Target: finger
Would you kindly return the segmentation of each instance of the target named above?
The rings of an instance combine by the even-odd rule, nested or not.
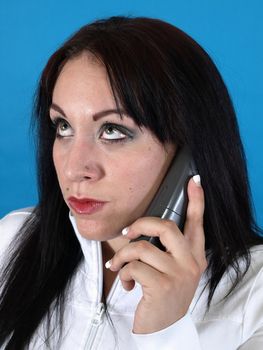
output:
[[[205,204],[204,197],[204,193],[200,182],[195,182],[193,178],[189,182],[187,190],[189,200],[187,209],[186,218],[184,229],[184,234],[185,238],[189,241],[191,251],[197,260],[198,261],[202,262],[205,256],[205,238],[203,224],[203,219]]]
[[[174,222],[170,220],[163,220],[159,218],[153,217],[148,217],[146,218],[140,218],[134,223],[130,226],[127,234],[130,238],[134,238],[142,235],[159,237],[160,241],[166,249],[166,252],[162,253],[173,258],[173,261],[166,261],[163,259],[161,266],[156,268],[160,271],[165,272],[171,274],[175,274],[175,267],[174,265],[175,259],[178,267],[184,268],[184,266],[190,266],[193,258],[191,250],[189,248],[189,242],[185,238],[182,233]],[[155,261],[153,257],[152,262],[156,267],[154,263]],[[159,262],[156,260],[156,264]]]
[[[126,234],[128,238],[133,239],[137,238],[142,235],[150,237],[159,237],[161,242],[168,252],[172,254],[179,248],[183,247],[185,243],[184,238],[176,223],[170,220],[161,219],[156,217],[144,217],[136,220],[133,224],[126,228],[122,231],[125,236]]]
[[[174,269],[174,262],[171,257],[172,256],[162,251],[149,242],[144,240],[139,240],[141,241],[133,242],[123,247],[119,251],[118,250],[110,261],[106,263],[106,267],[110,268],[113,271],[118,271],[126,264],[135,260],[139,260],[151,266],[157,270],[163,272],[168,273]]]
[[[142,286],[142,288],[159,285],[158,282],[163,274],[162,274],[156,270],[152,267],[140,261],[133,261],[122,268],[119,273],[119,277],[121,281],[123,286],[126,290],[130,290],[132,289],[134,285],[134,280]]]

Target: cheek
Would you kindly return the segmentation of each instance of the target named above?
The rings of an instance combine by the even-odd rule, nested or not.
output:
[[[123,193],[125,192],[124,196],[128,199],[129,205],[135,204],[133,205],[140,205],[140,202],[143,208],[148,204],[153,197],[158,188],[165,173],[166,173],[167,165],[164,157],[158,157],[153,158],[152,152],[149,157],[143,157],[143,159],[138,160],[138,157],[134,163],[131,159],[127,168],[122,170],[118,177],[120,180],[120,184],[119,188],[121,188]]]
[[[55,141],[53,148],[53,161],[54,165],[57,175],[60,185],[61,187],[63,184],[63,179],[62,174],[63,176],[63,170],[62,170],[64,165],[63,164],[63,158],[61,154],[59,153],[61,153],[58,148]]]
[[[58,156],[58,152],[55,144],[54,142],[53,151],[53,160],[56,172],[58,173],[58,171],[60,168],[60,163],[59,159],[60,159]]]

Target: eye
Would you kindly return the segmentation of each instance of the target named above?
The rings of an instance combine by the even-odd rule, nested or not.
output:
[[[70,125],[65,119],[58,117],[59,118],[55,118],[52,122],[55,128],[57,137],[68,137],[73,135],[73,133],[72,129]]]
[[[100,138],[104,140],[109,140],[107,141],[114,142],[123,141],[127,139],[131,139],[132,137],[132,132],[123,126],[115,124],[109,123],[105,123],[102,127],[101,134]]]

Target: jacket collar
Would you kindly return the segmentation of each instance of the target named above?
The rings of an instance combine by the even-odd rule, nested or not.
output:
[[[69,218],[74,229],[77,238],[80,244],[84,257],[84,263],[82,268],[83,276],[83,292],[86,298],[87,294],[89,299],[97,303],[101,301],[103,282],[103,270],[101,242],[84,238],[79,232],[77,226],[76,221],[73,215],[69,212]],[[135,283],[135,288],[129,292],[124,290],[118,277],[117,277],[112,287],[112,289],[107,299],[107,303],[110,308],[114,305],[115,311],[119,310],[123,313],[134,314],[136,308],[139,301],[142,296],[141,288],[138,283]]]

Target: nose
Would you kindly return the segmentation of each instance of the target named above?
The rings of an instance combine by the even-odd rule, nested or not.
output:
[[[71,182],[92,181],[97,181],[101,179],[104,175],[103,164],[98,146],[93,144],[92,142],[84,141],[77,141],[73,141],[70,147],[67,151],[64,171],[66,176]]]

